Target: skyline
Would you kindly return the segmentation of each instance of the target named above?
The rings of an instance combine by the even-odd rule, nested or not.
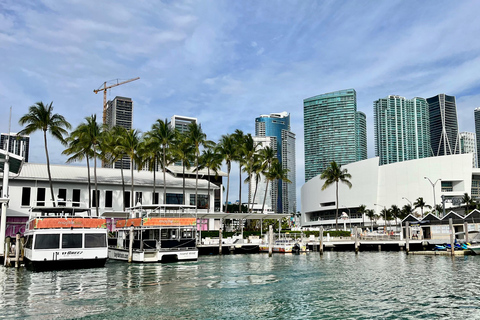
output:
[[[169,119],[175,114],[197,118],[208,138],[217,142],[222,134],[233,133],[236,128],[253,134],[255,130],[255,118],[261,115],[286,111],[291,115],[292,132],[296,134],[297,201],[304,181],[303,100],[316,95],[351,88],[357,91],[357,110],[367,114],[368,158],[374,156],[373,102],[389,95],[398,95],[411,99],[415,97],[429,98],[441,93],[456,97],[459,131],[474,132],[473,112],[480,104],[480,74],[480,44],[475,39],[480,30],[480,23],[476,18],[480,3],[473,1],[452,2],[446,1],[398,1],[378,2],[320,1],[260,2],[200,2],[134,3],[113,1],[98,3],[93,1],[73,2],[40,1],[33,3],[7,0],[0,3],[0,48],[2,52],[0,82],[1,132],[8,132],[9,107],[12,107],[11,132],[19,132],[18,120],[36,101],[53,102],[54,112],[64,115],[74,128],[93,113],[101,120],[103,96],[92,92],[108,80],[140,77],[139,80],[111,89],[107,96],[110,101],[116,96],[131,97],[134,103],[133,128],[148,131],[156,118]],[[30,163],[45,163],[45,158],[41,133],[31,134]],[[61,145],[49,137],[48,143],[52,163],[64,165],[66,157],[61,156]],[[238,199],[238,166],[232,165],[229,200]]]

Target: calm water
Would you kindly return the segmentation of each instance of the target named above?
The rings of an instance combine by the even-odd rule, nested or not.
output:
[[[322,258],[316,253],[303,254],[298,256],[277,254],[270,258],[265,254],[218,256],[201,256],[198,262],[167,264],[129,264],[109,261],[105,268],[98,269],[34,273],[23,269],[17,270],[0,267],[0,317],[23,319],[81,318],[92,319],[118,318],[157,319],[421,319],[480,319],[480,256],[452,257],[444,256],[407,256],[403,253],[373,252],[361,252],[358,256],[351,252],[326,252]]]

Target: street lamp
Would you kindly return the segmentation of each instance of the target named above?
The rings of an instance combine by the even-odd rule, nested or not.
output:
[[[440,178],[435,181],[435,183],[432,182],[428,177],[424,177],[424,179],[428,180],[432,186],[433,190],[434,205],[434,209],[437,216],[438,215],[436,206],[435,191],[435,186],[438,181],[442,181],[441,180]]]
[[[386,211],[386,206],[379,204],[374,204],[374,205],[383,207],[384,209],[384,231],[385,235],[387,233],[386,230],[387,232],[386,227],[386,221],[387,221],[386,217],[387,209]]]
[[[401,198],[409,202],[410,205],[413,206],[412,202],[408,199],[405,197],[403,197]]]

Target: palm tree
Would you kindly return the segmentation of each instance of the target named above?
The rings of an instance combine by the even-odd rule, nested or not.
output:
[[[29,112],[20,118],[19,123],[22,126],[26,124],[26,127],[19,132],[18,135],[29,135],[36,131],[42,130],[44,137],[44,143],[47,165],[47,169],[53,206],[55,206],[55,199],[51,175],[49,157],[47,143],[47,130],[55,138],[59,140],[62,144],[66,144],[66,143],[63,137],[68,134],[66,129],[70,129],[71,127],[70,123],[61,115],[53,113],[53,101],[48,105],[44,105],[42,101],[37,103],[29,107]]]
[[[204,149],[201,157],[200,158],[200,162],[199,169],[207,168],[208,172],[208,203],[207,212],[210,212],[210,175],[211,170],[215,173],[215,177],[217,177],[219,172],[221,168],[222,159],[221,155],[214,152],[214,148],[213,146]]]
[[[442,204],[438,204],[435,206],[435,210],[439,216],[443,215],[443,206]]]
[[[465,203],[465,215],[467,215],[469,210],[476,207],[475,201],[467,194],[469,193],[464,193],[463,197],[462,198],[462,203]]]
[[[277,160],[275,151],[274,151],[271,147],[267,146],[265,148],[261,149],[259,154],[260,156],[260,161],[262,162],[261,173],[265,176],[265,180],[266,184],[265,193],[262,206],[262,213],[264,213],[264,210],[267,194],[269,182],[271,181],[269,177],[267,174],[270,170],[271,166],[274,161],[279,161]]]
[[[249,170],[252,172],[251,177],[246,177],[245,182],[251,183],[252,179],[254,179],[255,183],[255,189],[253,195],[252,201],[251,202],[251,206],[248,212],[252,212],[254,206],[259,183],[261,182],[262,164],[259,154],[255,154],[253,161],[249,164]]]
[[[193,148],[194,158],[194,168],[198,168],[200,153],[200,147],[204,147],[213,146],[214,142],[207,140],[206,134],[202,130],[201,125],[193,122],[188,125],[187,136],[187,141],[191,144]],[[195,201],[195,205],[196,211],[198,204],[198,169],[196,171]]]
[[[275,181],[277,185],[280,180],[284,183],[291,183],[291,182],[288,178],[288,174],[289,170],[285,168],[284,169],[282,165],[278,160],[273,162],[267,175],[271,180]],[[277,206],[276,211],[279,211]]]
[[[216,152],[222,156],[223,160],[225,160],[227,168],[227,186],[225,204],[225,211],[229,212],[227,210],[229,191],[229,181],[231,168],[231,164],[234,158],[235,151],[235,147],[234,140],[232,135],[222,135],[219,142],[216,146]]]
[[[366,209],[365,211],[365,215],[370,219],[371,223],[371,229],[373,232],[373,224],[376,219],[377,219],[377,215],[376,215],[374,210],[372,209]]]
[[[252,173],[256,164],[255,164],[257,157],[257,149],[258,145],[253,139],[252,134],[248,134],[244,136],[243,152],[244,158],[245,171],[246,169],[248,176],[249,189],[248,187],[248,201],[247,210],[249,210],[251,201],[251,189]]]
[[[395,219],[395,223],[397,224],[397,219],[400,217],[401,213],[401,209],[396,205],[392,205],[390,209],[390,211],[392,215]]]
[[[181,161],[183,169],[183,204],[186,204],[185,183],[185,170],[190,168],[192,163],[194,159],[194,146],[189,142],[188,137],[186,133],[182,133],[178,135],[175,141],[175,144],[173,148],[174,158],[175,161]]]
[[[412,214],[413,210],[413,209],[412,205],[408,204],[407,204],[403,206],[401,212],[401,220],[402,220],[408,216],[408,215]]]
[[[95,194],[95,204],[97,215],[99,214],[97,172],[97,160],[98,154],[97,149],[99,146],[102,133],[101,127],[96,121],[96,115],[94,114],[85,118],[86,122],[79,125],[71,134],[67,139],[70,146],[61,153],[64,154],[73,154],[67,161],[68,162],[79,160],[83,160],[84,155],[87,162],[87,168],[89,195],[89,208],[91,205],[91,201],[90,172],[89,161],[93,156],[94,162],[94,172]]]
[[[363,222],[363,226],[365,226],[365,218],[364,220],[366,211],[366,205],[363,205],[363,204],[359,206],[356,212],[362,215]]]
[[[239,207],[238,212],[241,213],[242,211],[242,201],[241,197],[242,193],[242,166],[246,164],[244,156],[245,156],[245,142],[246,144],[245,137],[245,136],[242,130],[236,129],[234,133],[232,135],[236,149],[235,150],[234,157],[234,161],[237,161],[239,165]]]
[[[351,175],[349,174],[347,169],[341,169],[341,164],[339,167],[335,161],[332,161],[329,166],[324,170],[320,176],[320,179],[325,180],[324,184],[321,189],[322,191],[335,182],[336,190],[336,230],[338,230],[338,183],[341,182],[345,184],[350,188],[352,187],[351,182],[347,179],[351,179]]]
[[[131,193],[130,197],[131,201],[130,202],[131,206],[135,206],[134,199],[134,176],[133,172],[134,172],[135,163],[140,162],[140,159],[137,153],[139,145],[141,141],[139,131],[132,129],[126,130],[126,135],[120,138],[118,148],[120,150],[130,158],[131,182]]]
[[[419,197],[413,204],[415,209],[420,208],[421,208],[421,214],[423,219],[423,211],[424,207],[428,208],[432,208],[431,206],[426,204],[423,198],[424,197]]]
[[[165,118],[165,122],[159,119],[152,126],[152,128],[150,132],[152,137],[155,137],[158,141],[162,148],[162,163],[161,163],[163,174],[163,179],[164,183],[163,188],[163,204],[166,204],[166,169],[171,159],[171,150],[170,148],[174,146],[175,140],[178,135],[175,129],[171,127],[170,123]]]

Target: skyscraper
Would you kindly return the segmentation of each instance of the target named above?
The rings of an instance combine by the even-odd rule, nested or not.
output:
[[[290,123],[290,115],[286,112],[280,113],[273,113],[269,115],[262,115],[255,119],[255,136],[260,137],[271,137],[272,144],[275,148],[279,162],[281,163],[283,169],[288,169],[287,177],[292,183],[287,183],[281,180],[273,183],[271,195],[272,208],[275,212],[282,213],[292,213],[296,212],[296,189],[295,184],[296,180],[295,163],[295,134],[291,132]]]
[[[472,132],[460,132],[459,134],[460,146],[460,153],[462,154],[471,153],[472,155],[472,165],[473,169],[478,167],[477,154],[477,141],[476,134]]]
[[[109,128],[112,128],[116,126],[124,128],[128,130],[132,129],[133,117],[133,103],[131,98],[117,96],[112,100],[107,101],[106,119],[106,123]],[[130,169],[130,160],[128,156],[124,156],[121,160],[116,161],[113,166],[114,168],[119,169],[121,168],[126,169]],[[106,162],[102,162],[102,167],[112,168],[112,165]]]
[[[449,96],[445,94],[440,94],[433,97],[426,99],[429,107],[430,121],[430,135],[432,151],[434,156],[448,155],[453,154],[458,154],[460,150],[459,150],[458,127],[456,105],[456,101],[454,96]]]
[[[364,121],[362,114],[357,112],[356,99],[356,93],[354,89],[347,89],[315,96],[304,100],[305,174],[305,182],[320,174],[325,170],[333,160],[339,165],[343,165],[365,159],[367,154],[366,149],[366,121]]]
[[[397,95],[390,95],[385,98],[374,101],[374,123],[375,153],[379,158],[379,164],[381,165],[409,160],[423,158],[431,156],[429,118],[428,105],[425,99],[416,97],[410,100]]]
[[[480,107],[476,107],[474,111],[475,131],[476,136],[477,154],[477,166],[480,162],[480,119]]]
[[[2,132],[0,142],[0,149],[7,150],[7,140],[8,142],[8,151],[19,156],[23,157],[25,162],[28,162],[29,150],[29,136],[23,135],[19,136],[14,133],[7,134]]]
[[[192,123],[197,123],[197,118],[188,117],[184,116],[175,115],[171,117],[170,127],[177,129],[180,133],[186,133],[188,129],[188,125]]]

